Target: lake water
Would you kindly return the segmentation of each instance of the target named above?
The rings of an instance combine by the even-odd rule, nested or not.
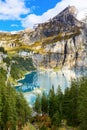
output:
[[[42,93],[44,90],[47,94],[48,93],[52,86],[53,84],[55,91],[55,93],[57,89],[59,85],[60,85],[60,86],[63,92],[65,88],[70,86],[71,80],[81,76],[87,75],[87,70],[63,70],[56,72],[55,72],[52,70],[48,70],[46,71],[38,71],[32,72],[28,74],[26,74],[24,79],[17,81],[21,84],[18,86],[16,86],[16,90],[22,92],[29,103],[30,104],[32,105],[33,104],[35,100],[37,95]]]

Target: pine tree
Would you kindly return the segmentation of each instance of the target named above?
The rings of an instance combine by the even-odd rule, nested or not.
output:
[[[57,102],[56,100],[57,104],[57,111],[59,111],[60,119],[61,121],[63,117],[63,94],[61,89],[59,85],[58,88],[56,95],[56,98]]]
[[[16,104],[16,108],[18,120],[18,126],[21,127],[23,126],[21,125],[23,125],[28,121],[30,116],[31,116],[31,111],[28,105],[28,104],[24,98],[22,94],[23,93],[18,93],[16,97],[16,102],[17,100]]]
[[[0,86],[0,129],[3,130],[1,129],[5,130],[3,129],[8,130],[6,129],[12,130],[16,130],[16,126],[19,126],[19,120],[20,122],[20,130],[21,128],[28,120],[30,116],[30,114],[31,112],[29,107],[27,103],[22,94],[16,92],[15,89],[11,88],[13,87],[5,86]]]
[[[86,130],[87,128],[87,78],[82,78],[79,82],[79,91],[78,104],[78,115],[80,122],[80,129],[82,130]]]
[[[65,91],[63,105],[63,114],[65,118],[67,121],[68,125],[77,126],[79,121],[78,120],[78,106],[77,102],[78,96],[78,90],[77,81],[72,81],[71,86],[71,87],[66,89]]]
[[[1,123],[2,119],[1,116],[2,112],[1,114],[2,108],[2,103],[1,92],[0,95],[0,125],[1,127]],[[0,88],[0,93],[1,91],[1,86]]]
[[[38,95],[35,102],[34,108],[36,112],[40,114],[41,112],[41,99],[40,95]]]
[[[56,96],[54,90],[54,86],[52,86],[52,88],[49,93],[49,102],[48,100],[49,104],[49,116],[52,118],[54,114],[57,109]]]
[[[46,94],[45,93],[44,91],[41,98],[41,109],[43,114],[48,113],[48,98]]]

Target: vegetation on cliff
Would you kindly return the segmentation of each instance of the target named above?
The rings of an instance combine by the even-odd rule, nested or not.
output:
[[[18,57],[14,57],[11,59],[15,62],[13,64],[12,62],[11,71],[11,75],[14,79],[18,79],[22,77],[23,76],[24,72],[28,72],[36,69],[35,68],[34,66],[31,58],[26,58]]]
[[[0,47],[0,51],[2,54],[2,61],[0,65],[0,73],[1,71],[0,76],[3,81],[4,77],[6,79],[2,82],[5,83],[6,83],[7,80],[7,83],[12,84],[16,83],[14,81],[18,80],[18,79],[23,77],[25,73],[31,71],[35,70],[34,64],[33,63],[32,58],[28,57],[24,57],[17,55],[19,54],[12,55],[8,55],[8,54],[3,47]],[[5,55],[7,56],[4,56]]]

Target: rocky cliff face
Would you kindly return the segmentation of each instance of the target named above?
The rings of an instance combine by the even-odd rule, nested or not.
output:
[[[50,67],[54,68],[55,67],[60,67],[58,68],[65,67],[63,68],[67,67],[65,68],[81,67],[87,67],[87,63],[86,59],[87,60],[86,50],[85,46],[86,47],[83,43],[84,43],[84,39],[83,38],[84,32],[80,32],[82,33],[78,36],[74,36],[68,39],[64,40],[62,39],[61,41],[57,41],[53,43],[53,42],[49,44],[47,44],[44,48],[44,49],[46,53],[47,54],[41,55],[43,54],[34,54],[33,58],[36,63],[39,63],[40,66]]]
[[[46,23],[40,24],[35,28],[35,30],[37,34],[36,36],[39,36],[40,39],[40,43],[41,41],[42,40],[42,44],[41,48],[38,49],[38,52],[40,53],[40,49],[42,50],[43,54],[37,54],[34,55],[34,61],[40,65],[41,66],[56,68],[56,67],[60,68],[65,67],[63,68],[68,68],[79,67],[77,68],[87,67],[87,62],[86,45],[87,41],[86,34],[86,24],[79,21],[75,18],[76,13],[75,15],[76,10],[75,7],[70,7],[70,6],[65,9],[59,14],[52,19]],[[40,36],[42,36],[43,33],[44,38],[43,40]],[[38,37],[37,38],[39,41]],[[39,35],[38,34],[39,32]],[[34,37],[33,38],[34,40]],[[38,67],[38,64],[37,65]]]
[[[29,38],[29,42],[32,43],[36,41],[40,41],[44,39],[42,38],[46,38],[52,36],[59,35],[57,34],[62,33],[66,32],[64,33],[72,32],[72,31],[76,29],[74,28],[82,28],[84,26],[82,22],[78,21],[75,17],[76,13],[76,11],[75,7],[71,6],[69,6],[66,8],[60,13],[56,16],[45,23],[39,24],[34,26],[34,31],[30,33]]]
[[[35,65],[40,67],[41,66],[53,68],[71,68],[69,69],[74,68],[79,67],[77,68],[87,67],[87,50],[86,52],[87,46],[87,27],[86,22],[81,22],[76,19],[76,10],[74,6],[70,6],[66,8],[60,13],[56,16],[45,23],[35,25],[34,30],[29,30],[18,32],[17,34],[13,34],[1,33],[0,36],[0,46],[4,46],[7,51],[16,51],[16,53],[22,51],[28,49],[32,55],[28,55],[31,56]]]

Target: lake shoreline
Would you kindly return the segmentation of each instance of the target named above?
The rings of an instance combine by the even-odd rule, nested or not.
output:
[[[44,69],[40,68],[34,71],[31,71],[24,74],[24,77],[16,81],[20,82],[18,83],[19,84],[15,86],[15,88],[17,91],[21,91],[23,94],[25,98],[28,102],[32,103],[34,102],[36,97],[38,94],[42,94],[44,90],[47,94],[49,92],[53,85],[54,87],[55,92],[57,92],[58,88],[58,86],[60,86],[62,91],[64,92],[65,89],[71,85],[71,81],[74,79],[78,78],[78,77],[82,76],[81,73],[82,73],[84,76],[84,70],[83,73],[82,72],[82,70],[80,73],[80,70],[77,70],[77,74],[76,71],[72,70],[66,69],[59,70],[55,72],[53,69]],[[21,84],[21,80],[25,80],[22,82]],[[85,73],[87,73],[86,71]]]

